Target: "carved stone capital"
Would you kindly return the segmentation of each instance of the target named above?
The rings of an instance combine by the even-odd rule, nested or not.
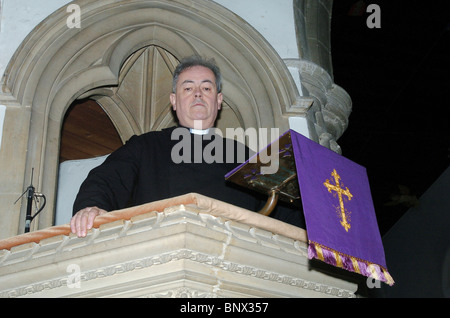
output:
[[[302,83],[304,95],[314,100],[314,104],[309,111],[308,117],[314,122],[320,143],[340,153],[339,145],[335,142],[344,132],[348,125],[348,120],[351,112],[352,106],[351,98],[344,89],[334,83],[330,74],[324,69],[318,65],[310,61],[301,59],[286,59],[285,62],[288,67],[298,69]]]

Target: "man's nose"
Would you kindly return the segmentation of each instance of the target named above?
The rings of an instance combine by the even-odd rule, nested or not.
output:
[[[201,89],[198,87],[196,88],[195,88],[194,92],[194,96],[197,97],[201,97],[202,95]]]

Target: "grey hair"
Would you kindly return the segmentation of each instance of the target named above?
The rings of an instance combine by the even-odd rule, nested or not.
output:
[[[176,91],[176,87],[178,80],[180,74],[184,71],[192,67],[197,66],[202,66],[207,68],[211,70],[215,77],[216,89],[219,94],[222,90],[222,78],[221,73],[219,68],[216,64],[214,59],[206,59],[202,57],[197,55],[193,55],[182,59],[176,68],[173,74],[172,88],[172,92],[175,93]]]

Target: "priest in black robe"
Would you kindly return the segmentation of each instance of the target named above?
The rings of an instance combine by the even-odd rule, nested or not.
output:
[[[72,232],[84,237],[91,227],[96,216],[115,210],[194,192],[254,211],[259,209],[265,199],[258,194],[226,182],[224,178],[225,174],[247,159],[251,153],[248,148],[234,140],[227,139],[215,133],[214,125],[223,99],[221,91],[221,76],[219,68],[211,61],[195,56],[183,60],[175,70],[173,78],[173,92],[170,96],[170,101],[178,119],[179,126],[134,136],[123,146],[108,156],[104,163],[92,170],[81,186],[74,203],[71,225]],[[299,210],[278,206],[271,216],[281,220],[304,228],[303,216]],[[231,149],[234,155],[230,158],[227,154]]]

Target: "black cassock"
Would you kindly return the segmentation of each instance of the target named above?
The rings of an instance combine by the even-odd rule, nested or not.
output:
[[[198,135],[189,133],[188,128],[178,127],[174,127],[131,137],[126,144],[108,156],[103,164],[93,169],[81,186],[73,207],[73,214],[86,207],[96,206],[107,211],[111,211],[194,192],[253,211],[259,210],[267,198],[257,193],[225,181],[224,175],[249,158],[250,150],[238,142],[215,135]],[[285,207],[279,205],[270,216],[305,229],[303,215],[298,208]],[[232,158],[226,156],[233,146]],[[243,150],[246,156],[239,157]]]

